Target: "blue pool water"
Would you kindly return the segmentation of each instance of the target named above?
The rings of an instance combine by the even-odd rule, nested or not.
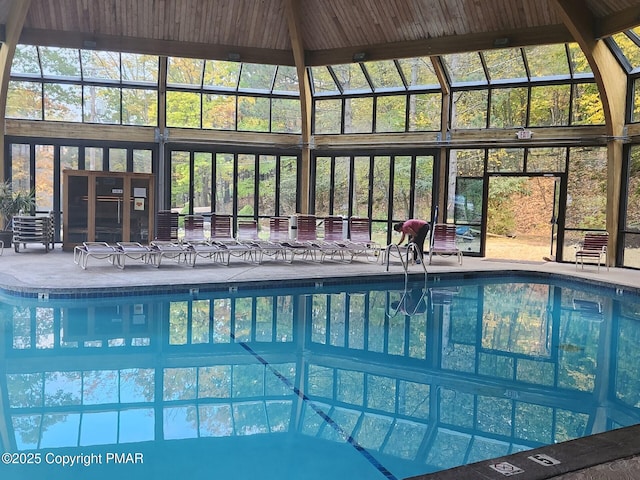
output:
[[[436,283],[374,283],[231,291],[193,290],[185,294],[42,300],[1,296],[0,385],[1,479],[227,479],[400,479],[640,423],[640,369],[636,351],[640,340],[640,298],[614,289],[530,277],[442,280]]]

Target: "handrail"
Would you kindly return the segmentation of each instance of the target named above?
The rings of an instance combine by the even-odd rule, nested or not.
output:
[[[416,252],[416,256],[420,259],[420,263],[424,271],[424,285],[420,301],[422,301],[427,291],[427,280],[428,274],[423,256],[423,252],[419,251],[418,247],[414,242],[410,242],[407,246],[407,252],[406,263],[398,244],[391,244],[387,246],[386,259],[386,271],[389,271],[389,266],[390,250],[395,249],[403,266],[404,274],[404,289],[403,294],[398,304],[398,306],[393,313],[393,315],[385,314],[392,319],[399,311],[408,293],[408,277],[409,255]],[[414,315],[418,308],[421,302],[417,302],[413,312],[405,312],[409,315]]]

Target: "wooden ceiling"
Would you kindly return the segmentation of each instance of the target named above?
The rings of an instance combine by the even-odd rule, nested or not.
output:
[[[570,31],[563,23],[559,5],[586,16],[593,29],[593,38],[600,38],[640,24],[640,0],[284,0],[31,0],[20,37],[20,43],[220,59],[228,59],[230,54],[239,55],[241,61],[295,65],[294,55],[303,58],[304,65],[351,63],[354,52],[364,52],[368,60],[430,55],[495,48],[501,40],[511,46],[573,41]],[[4,36],[12,5],[28,0],[0,0],[0,35]]]

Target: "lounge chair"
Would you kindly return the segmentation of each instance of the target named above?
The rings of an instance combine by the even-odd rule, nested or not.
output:
[[[234,244],[239,242],[234,238],[232,230],[232,215],[224,215],[212,213],[211,215],[210,232],[210,240],[220,243],[229,243]]]
[[[459,265],[462,265],[462,261],[463,257],[462,252],[458,247],[456,241],[456,226],[453,224],[437,224],[433,226],[431,234],[431,239],[429,251],[429,264],[431,264],[434,255],[448,256],[455,255]]]
[[[136,242],[117,242],[116,248],[122,253],[120,257],[121,263],[121,267],[124,268],[126,259],[130,259],[142,261],[144,263],[158,267],[160,258],[157,253],[152,247]]]
[[[192,250],[188,244],[184,244],[174,241],[169,241],[155,240],[150,243],[150,247],[154,250],[157,256],[157,266],[160,266],[162,259],[166,258],[174,260],[179,263],[185,263],[190,265],[194,264],[191,258]]]
[[[342,261],[351,262],[355,256],[362,251],[361,246],[351,243],[345,239],[344,224],[344,219],[340,216],[330,216],[323,219],[324,231],[324,236],[321,246],[325,255],[335,260],[336,258]]]
[[[300,256],[304,259],[323,262],[325,254],[317,237],[316,219],[315,215],[298,215],[297,218],[296,240],[288,240],[282,241],[279,243],[291,252],[291,262],[296,256]]]
[[[86,269],[89,258],[106,259],[111,264],[121,269],[125,267],[122,258],[123,252],[116,247],[104,242],[85,242],[81,245],[74,246],[74,262],[83,269]]]
[[[155,240],[159,241],[174,242],[178,242],[178,224],[179,217],[178,213],[167,210],[159,211],[156,217],[156,226],[157,232]]]
[[[380,258],[381,246],[371,239],[371,232],[370,234],[371,223],[369,219],[364,217],[358,217],[354,216],[349,218],[349,243],[357,252],[357,254],[364,254],[369,261],[376,261]]]
[[[186,215],[184,221],[184,235],[182,239],[183,243],[198,242],[206,242],[206,239],[204,229],[204,217],[201,215]]]
[[[258,230],[258,224],[256,220],[252,219],[238,219],[238,235],[237,239],[239,243],[247,245],[254,249],[253,256],[257,263],[262,263],[264,256],[271,257],[275,259],[281,258],[287,261],[287,250],[278,242],[267,240],[260,238]],[[280,238],[280,224],[286,229],[288,239],[288,218],[286,224],[280,221],[280,217],[273,217],[276,219],[272,223],[274,232],[272,236],[275,238]]]
[[[584,266],[584,258],[597,260],[597,263],[599,272],[601,263],[607,266],[607,270],[609,271],[607,246],[608,244],[608,233],[604,232],[589,232],[585,234],[583,242],[576,247],[575,257],[576,267],[577,270],[579,262],[583,270]]]
[[[211,259],[214,262],[218,262],[229,266],[230,258],[230,254],[229,250],[220,245],[214,244],[207,241],[192,241],[184,244],[188,251],[188,264],[193,267],[195,264],[198,257]]]

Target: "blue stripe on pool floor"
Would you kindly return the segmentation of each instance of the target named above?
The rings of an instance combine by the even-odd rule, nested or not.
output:
[[[399,480],[385,467],[367,450],[358,443],[352,436],[347,434],[335,421],[301,391],[296,387],[284,376],[270,365],[269,362],[252,349],[249,345],[244,342],[237,343],[267,368],[282,382],[296,394],[301,399],[305,402],[329,425],[343,438],[352,446],[371,464],[383,475],[390,480]],[[234,334],[230,336],[235,340]]]

